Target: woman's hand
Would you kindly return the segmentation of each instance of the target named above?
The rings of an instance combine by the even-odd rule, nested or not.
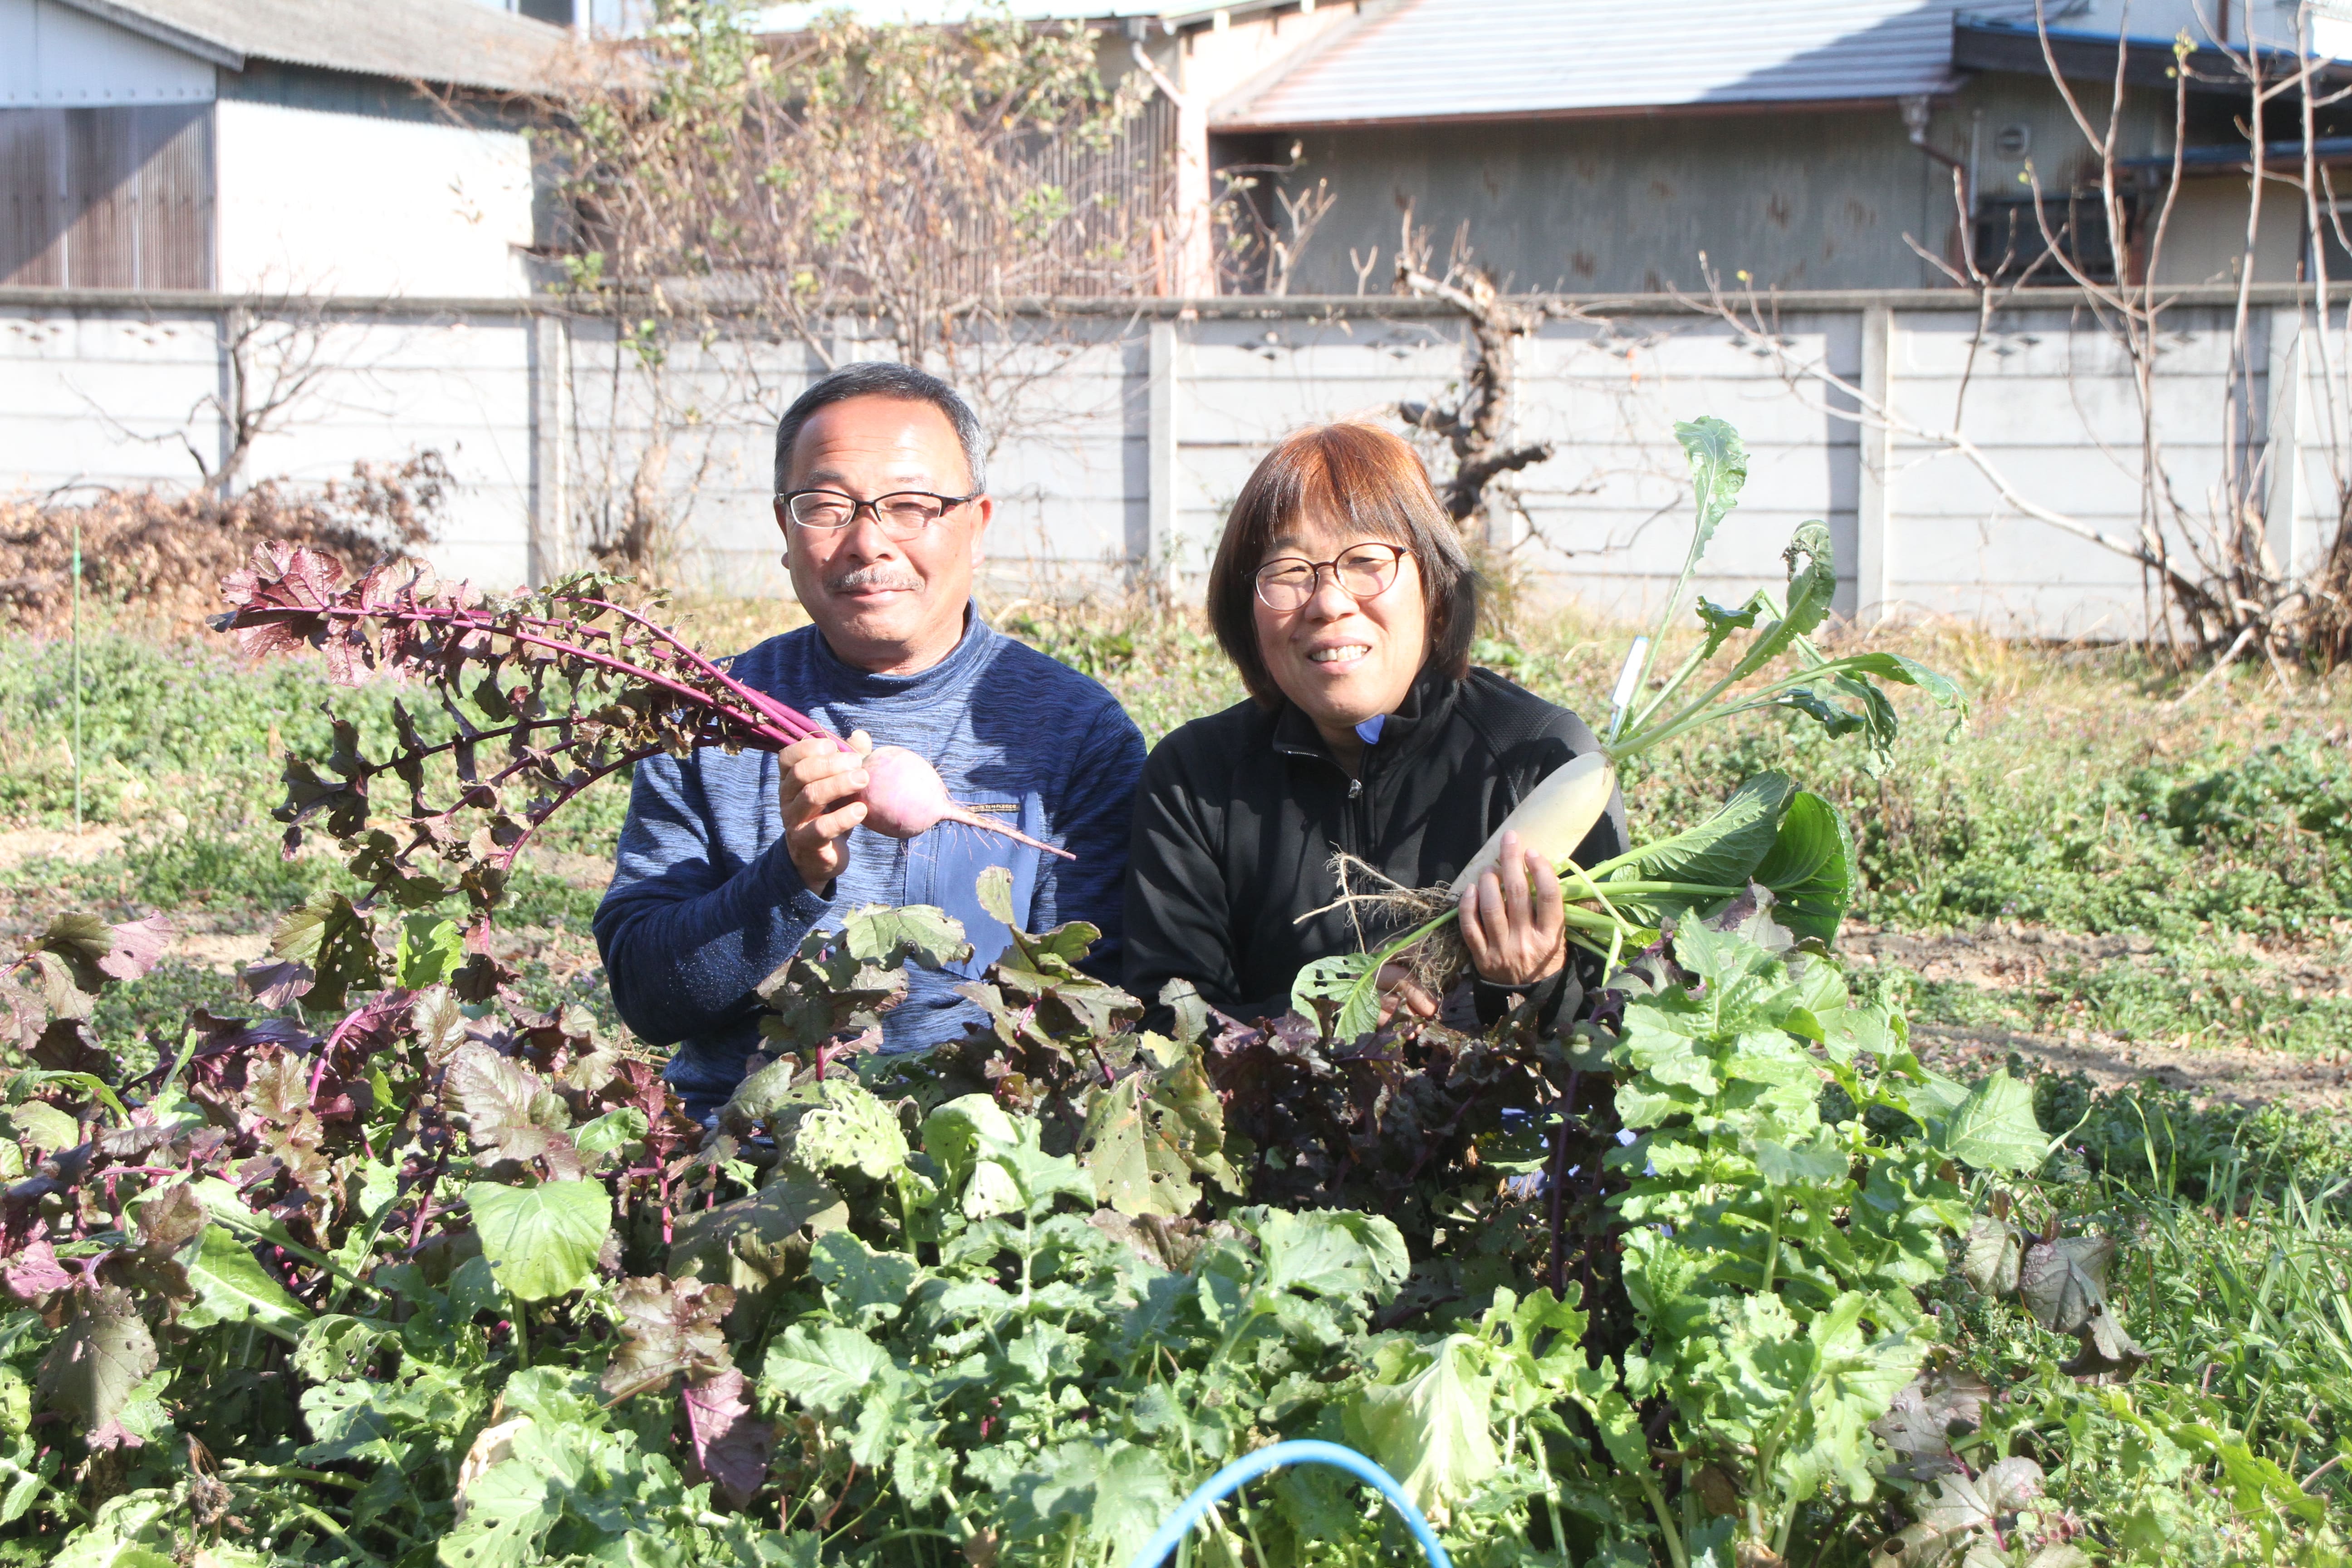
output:
[[[1393,961],[1381,968],[1375,984],[1381,998],[1379,1019],[1384,1026],[1401,1010],[1422,1019],[1434,1018],[1439,1011],[1439,1002],[1412,978],[1412,965]]]
[[[873,742],[861,730],[850,735],[848,751],[824,735],[803,741],[779,752],[779,799],[787,853],[806,887],[821,893],[847,865],[847,834],[866,817],[866,806],[860,795],[868,783],[864,763]]]
[[[1566,957],[1564,900],[1556,871],[1543,857],[1522,848],[1517,833],[1505,833],[1497,866],[1484,872],[1464,893],[1460,906],[1460,925],[1476,973],[1490,983],[1521,986],[1549,977],[1564,965]]]

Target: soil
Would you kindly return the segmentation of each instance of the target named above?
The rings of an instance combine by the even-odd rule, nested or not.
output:
[[[2004,1064],[2012,1052],[2061,1071],[2081,1071],[2104,1089],[2150,1079],[2208,1100],[2248,1106],[2279,1100],[2295,1107],[2338,1110],[2352,1101],[2352,1061],[2245,1046],[2183,1047],[2074,1027],[2057,1035],[2023,1033],[1994,1026],[1913,1023],[1913,1047],[1927,1064],[1955,1078],[1970,1079]],[[2053,961],[2073,964],[2126,963],[2155,949],[2147,938],[2130,935],[2087,936],[1998,921],[1974,931],[1926,934],[1850,926],[1841,932],[1841,952],[1855,964],[1900,963],[1931,981],[1961,981],[1996,993],[2038,988]],[[2273,952],[2248,945],[2248,956],[2306,995],[2345,995],[2352,975],[2340,962],[2306,949]]]

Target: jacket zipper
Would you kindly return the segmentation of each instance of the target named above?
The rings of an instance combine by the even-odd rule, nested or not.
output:
[[[1377,751],[1369,746],[1360,760],[1359,773],[1351,778],[1348,797],[1350,807],[1349,815],[1352,826],[1360,847],[1355,851],[1360,858],[1370,859],[1369,848],[1371,839],[1371,795],[1366,785],[1377,759]]]

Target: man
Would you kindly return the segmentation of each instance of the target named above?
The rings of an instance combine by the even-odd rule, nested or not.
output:
[[[865,363],[843,367],[805,391],[779,422],[775,452],[775,510],[795,592],[814,625],[765,641],[733,661],[730,673],[848,739],[848,752],[822,738],[772,754],[708,750],[639,762],[614,877],[593,926],[618,1012],[649,1043],[677,1046],[665,1076],[702,1119],[730,1097],[758,1039],[755,987],[791,956],[805,935],[866,903],[940,905],[961,921],[975,952],[956,973],[910,972],[908,998],[885,1018],[885,1049],[913,1051],[956,1037],[980,1015],[951,988],[980,974],[1009,942],[1006,929],[977,906],[975,879],[991,864],[1013,871],[1014,912],[1030,931],[1083,919],[1105,932],[1087,966],[1116,978],[1130,803],[1144,755],[1139,731],[1101,685],[986,626],[971,604],[971,584],[993,506],[983,487],[977,421],[951,388],[913,366]],[[1066,862],[993,834],[949,823],[906,842],[861,827],[870,737],[918,752],[936,765],[953,800],[1075,855]]]

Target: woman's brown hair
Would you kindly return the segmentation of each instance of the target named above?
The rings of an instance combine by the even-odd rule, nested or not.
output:
[[[1255,469],[1229,513],[1207,584],[1208,614],[1216,636],[1256,701],[1271,708],[1283,698],[1259,649],[1254,609],[1255,576],[1269,546],[1288,525],[1307,516],[1325,521],[1350,540],[1378,539],[1406,547],[1415,561],[1423,585],[1428,642],[1425,662],[1458,678],[1465,674],[1476,626],[1478,580],[1452,521],[1436,499],[1420,458],[1402,437],[1363,423],[1338,423],[1297,431],[1282,441]]]

